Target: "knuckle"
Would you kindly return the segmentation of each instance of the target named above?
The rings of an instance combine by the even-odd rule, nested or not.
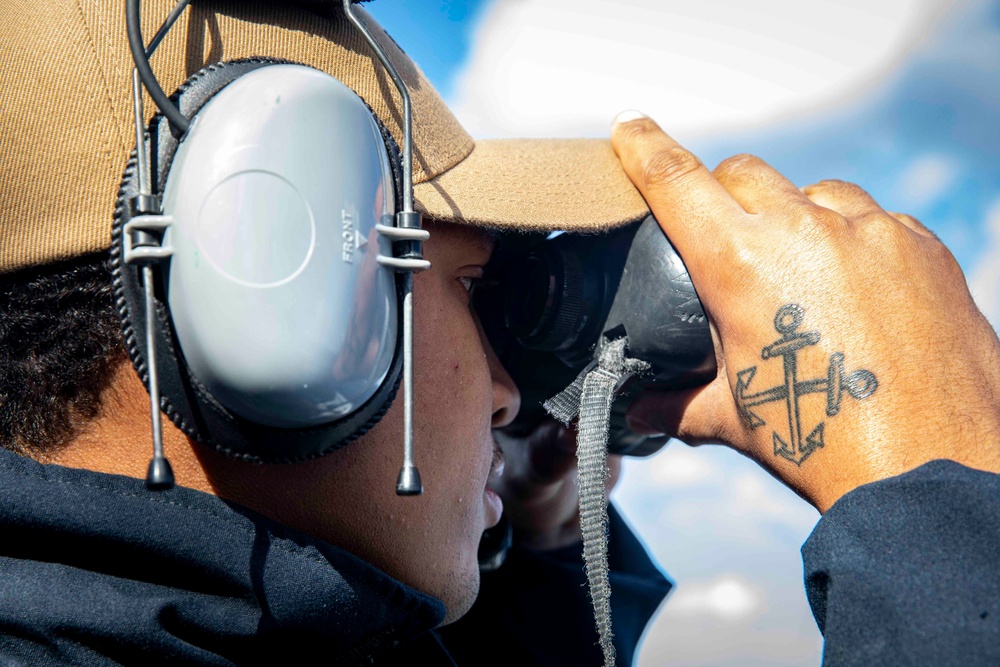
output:
[[[799,217],[797,221],[799,230],[814,233],[825,233],[840,229],[846,225],[846,219],[839,213],[831,209],[815,206],[811,206],[804,211]]]
[[[844,181],[832,179],[827,179],[802,189],[803,193],[810,199],[820,198],[831,203],[836,207],[849,206],[871,199],[870,195],[858,185]]]
[[[918,219],[906,213],[891,213],[891,215],[917,233],[935,240],[939,240],[937,235]]]
[[[811,185],[807,186],[803,189],[808,192],[813,191],[834,191],[842,189],[846,186],[850,186],[851,184],[845,181],[834,179],[825,179]]]
[[[640,118],[622,124],[616,129],[616,134],[627,142],[632,142],[640,140],[653,132],[654,129],[659,129],[653,120],[649,118]]]
[[[918,236],[895,218],[885,213],[871,212],[863,215],[853,221],[857,236],[861,242],[884,258],[898,258],[910,255],[914,251]]]
[[[803,193],[812,200],[823,202],[823,205],[842,211],[860,211],[873,208],[877,209],[878,205],[868,192],[856,184],[838,180],[825,180],[802,189]]]
[[[946,245],[935,236],[925,237],[925,247],[928,247],[930,253],[935,260],[942,264],[950,270],[962,271],[958,262],[954,255]]]
[[[788,243],[802,251],[816,252],[823,248],[831,248],[839,245],[843,233],[849,226],[845,218],[836,211],[820,207],[807,207],[794,221],[790,229],[790,235]]]
[[[868,212],[855,219],[854,223],[862,235],[871,240],[878,243],[892,243],[897,244],[909,235],[909,230],[901,223],[889,215],[879,212]]]
[[[763,163],[762,159],[750,154],[739,154],[725,159],[716,167],[713,173],[719,180],[728,180],[759,169]]]
[[[641,168],[644,181],[647,187],[652,187],[668,185],[682,179],[702,167],[701,162],[692,154],[678,145],[657,150],[644,157],[641,163]]]
[[[754,243],[723,242],[716,244],[719,264],[727,266],[727,276],[730,287],[740,292],[746,289],[762,271],[762,266],[765,262],[764,256]]]

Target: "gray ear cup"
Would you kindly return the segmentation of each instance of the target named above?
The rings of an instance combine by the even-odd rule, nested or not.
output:
[[[161,242],[175,254],[162,267],[156,293],[157,366],[163,410],[182,431],[200,443],[239,458],[261,462],[294,462],[318,456],[344,445],[366,432],[385,414],[398,388],[402,367],[399,277],[371,261],[385,242],[364,226],[396,211],[399,176],[399,152],[391,136],[368,110],[369,135],[384,145],[387,153],[373,163],[386,172],[379,186],[382,208],[359,205],[348,193],[342,206],[321,198],[342,183],[354,183],[363,168],[344,154],[332,166],[323,145],[294,165],[296,138],[276,136],[282,128],[294,134],[288,123],[262,127],[273,153],[251,156],[251,146],[268,143],[247,138],[226,144],[208,112],[226,109],[223,93],[234,99],[257,96],[258,104],[295,104],[278,89],[292,78],[331,77],[310,68],[273,59],[253,59],[213,65],[192,76],[173,97],[183,114],[194,121],[182,144],[172,135],[169,124],[159,115],[151,122],[148,142],[153,190],[162,194],[163,214],[170,220]],[[137,267],[125,261],[132,238],[125,228],[135,217],[129,203],[139,192],[133,155],[126,168],[115,212],[112,249],[116,298],[129,354],[141,379],[148,384],[143,287]],[[246,221],[239,219],[241,203],[245,213],[293,211],[288,228],[275,228],[264,214]],[[236,154],[214,171],[203,163],[216,149]],[[327,121],[331,127],[339,120],[331,115]]]

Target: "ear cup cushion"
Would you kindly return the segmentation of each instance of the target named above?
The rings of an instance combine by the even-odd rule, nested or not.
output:
[[[240,459],[262,463],[297,462],[317,457],[344,446],[370,430],[388,410],[397,392],[402,372],[402,335],[397,335],[393,359],[386,377],[371,398],[351,413],[329,423],[307,428],[286,429],[262,425],[236,415],[225,408],[191,372],[177,343],[165,297],[169,263],[163,263],[157,272],[154,332],[162,410],[181,431],[201,444]],[[146,322],[141,267],[124,264],[123,228],[134,215],[130,202],[139,192],[136,170],[136,158],[134,150],[126,166],[115,207],[111,250],[115,299],[129,356],[142,382],[148,387],[148,358],[145,334]],[[221,63],[204,68],[185,82],[171,98],[189,119],[220,90],[240,76],[257,68],[289,62],[277,59],[256,58]],[[150,180],[158,194],[163,191],[178,141],[165,118],[158,114],[151,122],[147,142],[151,165]],[[400,189],[401,153],[392,136],[373,114],[389,153],[398,198]],[[402,330],[401,275],[396,275],[396,291],[399,301],[397,331]]]

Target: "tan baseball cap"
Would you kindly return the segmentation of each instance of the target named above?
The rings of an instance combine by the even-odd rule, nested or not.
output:
[[[77,2],[70,0],[7,0],[0,23],[0,40],[4,54],[0,72],[0,273],[109,248],[114,202],[125,163],[134,143],[131,91],[132,62],[126,38],[124,0]],[[472,140],[418,68],[360,7],[357,11],[392,59],[411,93],[414,117],[414,177],[417,208],[439,220],[502,229],[561,229],[596,232],[639,220],[648,207],[624,174],[607,140]],[[401,144],[401,102],[397,91],[358,30],[344,18],[339,2],[311,2],[311,10],[287,1],[233,1],[192,3],[161,45],[150,62],[162,86],[168,93],[201,68],[220,61],[257,56],[280,58],[310,65],[337,77],[363,98]],[[143,34],[148,42],[173,5],[173,0],[142,1]],[[156,109],[147,97],[147,122]]]

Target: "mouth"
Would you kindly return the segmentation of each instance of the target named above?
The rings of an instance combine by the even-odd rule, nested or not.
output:
[[[494,438],[493,443],[493,454],[490,468],[487,480],[487,485],[495,484],[503,473],[505,465],[505,456],[498,442]]]
[[[486,515],[485,528],[491,528],[499,522],[503,509],[502,501],[495,491],[491,488],[499,479],[503,472],[504,466],[504,455],[498,443],[493,440],[493,455],[489,472],[483,493],[484,505],[486,509]]]

